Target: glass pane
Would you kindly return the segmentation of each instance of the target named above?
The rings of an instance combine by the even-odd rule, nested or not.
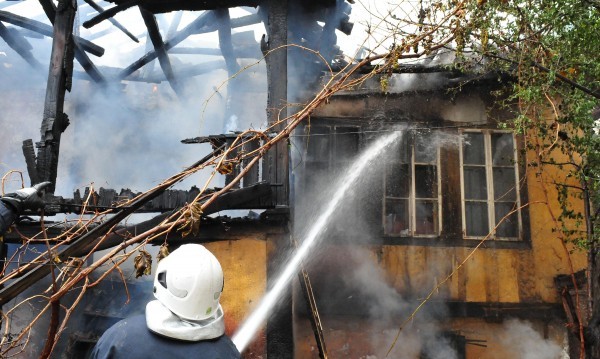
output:
[[[307,160],[310,161],[320,160],[323,161],[329,161],[329,144],[330,140],[329,129],[325,127],[310,127],[308,141]]]
[[[357,128],[353,127],[337,127],[336,132],[335,161],[344,161],[353,158],[357,154],[358,150],[359,137]]]
[[[500,226],[496,229],[496,237],[513,238],[518,237],[518,218],[517,211],[505,219]],[[516,207],[516,203],[495,202],[495,216],[496,224],[498,224],[503,218],[507,214]]]
[[[492,153],[493,165],[511,166],[514,165],[514,151],[513,138],[512,134],[508,133],[495,133],[491,135],[492,147]]]
[[[415,162],[420,163],[435,163],[437,159],[437,148],[432,134],[427,134],[417,133],[415,141]]]
[[[495,200],[510,201],[514,201],[516,198],[516,193],[515,188],[516,184],[514,168],[502,167],[493,167],[494,198]]]
[[[416,225],[415,234],[420,235],[432,235],[437,234],[438,223],[437,206],[437,201],[421,201],[417,200],[415,203],[416,207]]]
[[[408,164],[402,164],[392,163],[388,164],[386,174],[386,197],[399,197],[408,198],[409,194],[410,178],[410,170]]]
[[[484,165],[485,163],[484,138],[483,134],[479,133],[464,133],[463,140],[463,164],[475,164]]]
[[[485,236],[489,233],[488,222],[488,217],[487,204],[480,202],[466,202],[465,212],[466,232],[467,236],[474,236],[481,237]]]
[[[432,198],[437,197],[437,170],[436,166],[430,165],[415,165],[415,182],[416,198]]]
[[[384,232],[386,235],[403,236],[408,236],[409,234],[408,200],[386,200],[386,207],[384,223]]]
[[[405,132],[400,137],[399,141],[393,144],[393,149],[397,154],[396,158],[391,159],[394,161],[398,161],[402,163],[409,163],[412,156],[412,150],[410,144],[410,136]]]
[[[484,167],[470,167],[464,166],[464,183],[465,199],[472,199],[487,200],[487,195],[486,172]]]

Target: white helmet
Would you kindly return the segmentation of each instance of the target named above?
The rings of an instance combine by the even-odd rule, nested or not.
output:
[[[177,249],[159,262],[154,283],[154,297],[173,313],[184,319],[197,321],[206,319],[215,315],[219,306],[219,300],[224,284],[223,271],[216,257],[202,245],[196,244],[186,244]]]

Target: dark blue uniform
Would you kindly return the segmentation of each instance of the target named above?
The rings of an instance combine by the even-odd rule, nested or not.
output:
[[[5,202],[0,201],[0,236],[4,234],[8,228],[14,221],[18,217],[16,212],[10,205],[3,203]]]
[[[240,358],[240,354],[230,338],[224,335],[215,339],[192,342],[168,338],[154,333],[147,328],[145,316],[139,315],[120,321],[108,329],[102,336],[94,348],[91,357],[93,359],[171,359],[183,358],[188,359],[235,359]]]

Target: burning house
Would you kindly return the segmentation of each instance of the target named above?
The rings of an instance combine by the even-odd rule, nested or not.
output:
[[[336,40],[352,33],[351,0],[307,1],[246,0],[210,1],[115,0],[101,6],[93,1],[40,1],[42,11],[36,18],[10,11],[21,2],[0,1],[0,60],[2,123],[2,173],[19,168],[30,184],[51,180],[55,187],[46,196],[46,219],[34,216],[20,221],[3,237],[5,268],[0,297],[6,317],[2,352],[38,357],[50,341],[54,357],[85,357],[104,330],[120,319],[142,311],[152,292],[151,274],[160,245],[173,248],[187,242],[202,243],[215,254],[224,268],[226,330],[246,358],[473,358],[524,357],[527,350],[537,350],[544,357],[558,357],[578,349],[576,326],[585,319],[573,294],[586,286],[572,287],[569,275],[586,267],[585,255],[569,252],[548,226],[549,214],[535,206],[549,196],[542,180],[525,167],[533,154],[525,149],[523,136],[498,126],[515,114],[497,101],[508,81],[501,73],[468,73],[447,66],[455,61],[453,51],[439,51],[424,61],[399,64],[387,73],[378,73],[376,62],[351,71],[348,65],[365,59],[345,57]],[[113,34],[146,45],[117,55],[121,68],[96,65],[91,57],[108,53],[114,37],[101,47],[102,35]],[[122,14],[134,12],[144,26],[134,32]],[[51,51],[40,55],[28,41],[52,42]],[[8,124],[13,118],[24,117],[33,134]],[[54,276],[60,275],[60,283],[75,283],[62,294]],[[341,77],[353,83],[329,92]],[[18,82],[36,68],[30,85]],[[196,38],[211,35],[212,48]],[[145,246],[133,240],[148,233]],[[208,174],[187,177],[205,167]],[[44,71],[44,59],[50,58],[49,73]],[[85,32],[101,25],[107,30]],[[41,140],[32,139],[41,127]]]

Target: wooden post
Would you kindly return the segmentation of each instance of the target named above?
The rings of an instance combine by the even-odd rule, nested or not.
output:
[[[287,116],[287,85],[288,81],[287,60],[288,22],[288,0],[267,0],[268,20],[267,28],[268,36],[268,47],[271,51],[266,58],[268,85],[267,116],[268,124],[273,124]],[[277,184],[274,190],[277,207],[275,211],[268,211],[265,217],[277,219],[287,231],[289,226],[289,199],[288,150],[286,141],[281,141],[268,151],[263,162],[263,179],[273,184]],[[292,305],[292,287],[290,283],[281,298],[281,303],[267,321],[267,356],[277,358],[293,358],[294,352],[293,318]],[[277,278],[286,261],[291,249],[289,234],[267,236],[268,259],[267,268],[267,287],[271,286]],[[282,124],[275,127],[274,131],[279,131],[286,125]]]
[[[37,170],[40,181],[50,181],[53,185],[48,189],[48,193],[54,193],[57,174],[60,141],[61,135],[67,127],[69,123],[67,115],[63,113],[65,92],[71,90],[74,53],[74,45],[72,32],[77,5],[76,0],[59,0],[54,21],[53,36],[53,43],[50,62],[48,78],[41,131],[41,139],[38,143]]]

